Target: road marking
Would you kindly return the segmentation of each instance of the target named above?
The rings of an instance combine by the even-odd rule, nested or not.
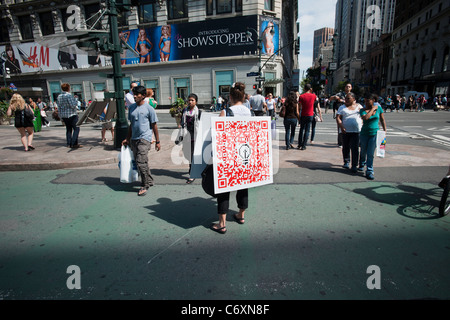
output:
[[[446,137],[441,135],[433,135],[433,137],[435,137],[437,139],[443,140],[450,141],[450,137]]]

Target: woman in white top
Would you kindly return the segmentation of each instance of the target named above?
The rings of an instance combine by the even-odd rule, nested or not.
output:
[[[350,169],[350,151],[351,153],[351,171],[356,174],[357,170],[359,153],[359,136],[362,125],[362,120],[360,114],[360,109],[364,108],[360,104],[356,103],[356,98],[353,92],[348,92],[345,97],[345,104],[338,108],[336,120],[340,129],[343,134],[343,139],[342,152],[344,163],[343,168]]]
[[[251,116],[251,112],[243,103],[245,95],[245,84],[237,81],[230,90],[231,107],[229,107],[235,117],[244,116]],[[222,234],[226,233],[226,216],[228,212],[230,192],[225,192],[217,195],[219,223],[211,225],[212,230]],[[239,210],[239,213],[232,216],[237,223],[241,224],[245,223],[244,216],[245,211],[248,207],[248,189],[242,189],[237,191],[236,198]],[[226,110],[222,110],[220,117],[226,117],[227,115]]]
[[[268,95],[268,98],[266,102],[267,106],[267,110],[268,116],[273,117],[275,116],[275,111],[276,99],[274,99],[272,94],[270,92]]]

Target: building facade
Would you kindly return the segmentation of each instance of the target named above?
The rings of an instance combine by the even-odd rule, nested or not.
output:
[[[314,31],[313,50],[313,64],[314,64],[321,54],[321,47],[325,47],[330,45],[329,44],[332,38],[334,33],[334,29],[325,27]]]
[[[338,64],[338,68],[334,74],[335,83],[345,80],[355,83],[363,81],[364,75],[362,72],[366,62],[361,58],[369,48],[379,43],[382,35],[391,33],[394,26],[395,8],[396,0],[338,0],[336,4],[336,18],[335,29],[339,36],[336,41],[335,58]],[[359,83],[364,87],[365,83]]]
[[[261,84],[265,92],[282,95],[288,90],[292,72],[298,66],[293,43],[297,36],[297,1],[225,0],[181,1],[143,0],[129,11],[121,11],[118,16],[119,25],[118,32],[123,44],[121,59],[124,89],[128,89],[132,81],[137,81],[155,91],[155,97],[160,107],[168,107],[177,97],[186,98],[191,92],[199,96],[199,105],[209,105],[212,97],[227,96],[233,83],[239,81],[245,82],[248,93],[253,94],[255,85]],[[67,82],[71,84],[72,92],[83,100],[103,100],[105,91],[114,91],[114,82],[108,75],[112,73],[111,58],[93,51],[87,52],[64,37],[69,33],[86,31],[109,32],[107,8],[109,2],[88,0],[84,1],[46,0],[27,1],[19,0],[2,0],[0,6],[1,22],[0,52],[2,56],[2,75],[6,84],[13,84],[24,96],[39,96],[53,101],[60,92],[60,83]],[[254,74],[259,72],[264,81],[259,82]],[[289,7],[288,14],[282,14]]]
[[[397,0],[397,11],[395,28],[392,34],[391,53],[387,75],[387,94],[402,94],[408,91],[426,92],[431,96],[449,94],[450,80],[449,50],[450,46],[450,2],[443,0],[421,1],[409,1]]]

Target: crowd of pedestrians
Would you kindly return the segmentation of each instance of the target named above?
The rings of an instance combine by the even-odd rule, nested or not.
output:
[[[384,116],[385,110],[381,107],[378,96],[374,94],[364,95],[363,104],[358,103],[357,97],[352,91],[352,84],[346,84],[343,91],[330,97],[329,101],[335,104],[334,110],[337,126],[338,139],[337,144],[342,148],[343,168],[350,170],[352,173],[365,172],[364,176],[370,180],[374,180],[374,170],[373,165],[375,152],[377,145],[377,136],[380,123],[383,130],[386,131],[386,124]],[[284,118],[283,123],[286,131],[285,136],[286,150],[294,149],[295,130],[298,122],[300,125],[297,150],[306,150],[308,143],[314,142],[314,129],[316,121],[322,121],[322,116],[319,99],[314,93],[310,84],[305,84],[304,93],[300,95],[294,92],[289,94],[280,110],[280,116]]]

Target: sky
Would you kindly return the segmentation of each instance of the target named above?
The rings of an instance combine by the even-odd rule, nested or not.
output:
[[[301,74],[307,69],[312,66],[313,42],[314,31],[326,27],[335,28],[335,9],[337,0],[299,0],[299,11],[300,33],[300,44],[299,67]]]

